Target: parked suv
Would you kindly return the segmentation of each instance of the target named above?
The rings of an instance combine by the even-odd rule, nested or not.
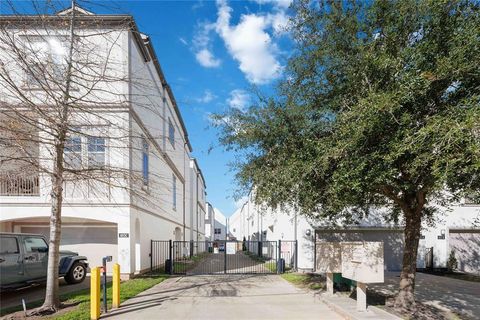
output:
[[[48,247],[46,239],[43,235],[18,233],[0,233],[0,288],[2,289],[22,287],[31,283],[40,282],[46,280],[47,275],[48,253]],[[60,251],[59,271],[59,275],[64,278],[67,283],[73,284],[82,282],[85,278],[87,272],[88,264],[85,257],[70,251]]]

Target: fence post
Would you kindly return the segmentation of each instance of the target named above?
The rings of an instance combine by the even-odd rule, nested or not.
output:
[[[281,240],[278,240],[278,249],[277,266],[277,273],[282,273],[282,269],[281,271],[282,265],[281,248]]]
[[[224,274],[226,274],[227,268],[227,242],[225,239],[224,246]]]
[[[169,241],[169,258],[170,264],[169,273],[172,274],[173,274],[173,265],[174,267],[173,258],[173,243],[171,239]]]
[[[153,269],[153,240],[151,240],[150,251],[150,269],[152,270],[150,270],[152,273]]]
[[[194,244],[194,241],[192,240],[190,240],[190,258],[192,258],[194,254],[194,246],[193,248]]]

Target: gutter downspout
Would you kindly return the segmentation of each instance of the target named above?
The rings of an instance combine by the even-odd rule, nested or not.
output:
[[[185,160],[186,146],[187,144],[185,140],[184,143],[184,156],[183,154],[184,170],[183,175],[184,175],[183,190],[183,241],[186,241],[185,237],[186,229],[186,220],[185,222],[186,216],[186,210],[185,206],[186,202],[186,197],[185,193],[186,189],[185,187],[186,179],[186,173]]]
[[[199,218],[198,213],[198,188],[199,174],[197,171],[196,178],[196,194],[195,199],[196,199],[195,203],[196,207],[196,240],[197,242],[199,237],[198,234],[198,222]]]

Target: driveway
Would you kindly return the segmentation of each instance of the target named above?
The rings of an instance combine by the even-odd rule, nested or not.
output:
[[[16,306],[22,305],[22,299],[25,299],[26,304],[37,301],[43,300],[45,296],[45,284],[40,284],[8,292],[0,292],[0,305],[2,309],[11,307]],[[62,294],[77,291],[84,289],[90,288],[90,278],[88,275],[82,283],[76,284],[71,285],[66,283],[63,278],[59,280],[60,282],[60,294]],[[110,276],[108,281],[111,281]]]
[[[234,254],[226,254],[222,253],[216,254],[210,253],[206,254],[202,260],[191,270],[186,272],[189,275],[221,274],[226,273],[237,274],[260,273],[264,274],[267,273],[275,273],[276,269],[276,261],[272,260],[265,263],[253,259],[241,251],[238,251]]]
[[[433,305],[440,308],[446,308],[458,314],[463,315],[469,318],[476,319],[480,319],[480,283],[455,279],[444,276],[432,275],[418,272],[416,276],[416,281],[415,294],[417,299],[425,303]],[[397,292],[399,281],[399,272],[385,272],[385,284],[380,284],[370,285],[368,287],[389,295]]]
[[[101,318],[122,319],[216,319],[309,319],[315,318],[328,319],[343,319],[312,294],[295,287],[277,275],[216,275],[214,276],[194,276],[171,278],[158,285],[123,303],[122,307]]]

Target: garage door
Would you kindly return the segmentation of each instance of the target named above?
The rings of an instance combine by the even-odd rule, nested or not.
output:
[[[465,272],[480,274],[480,230],[450,230],[449,239],[450,250],[454,250],[455,254],[458,264],[458,269]]]
[[[317,230],[317,241],[373,241],[383,241],[384,245],[384,255],[385,269],[388,271],[400,271],[402,266],[403,248],[404,243],[403,238],[403,231],[399,230],[386,230],[344,231],[340,232],[327,230]]]
[[[108,255],[112,255],[115,263],[117,260],[117,227],[100,225],[90,225],[86,226],[82,225],[76,226],[63,226],[62,229],[61,250],[68,250],[80,253],[79,254],[87,257],[90,266],[98,266],[102,264],[102,257]],[[22,233],[31,233],[42,234],[49,238],[49,226],[21,226],[20,229]]]

